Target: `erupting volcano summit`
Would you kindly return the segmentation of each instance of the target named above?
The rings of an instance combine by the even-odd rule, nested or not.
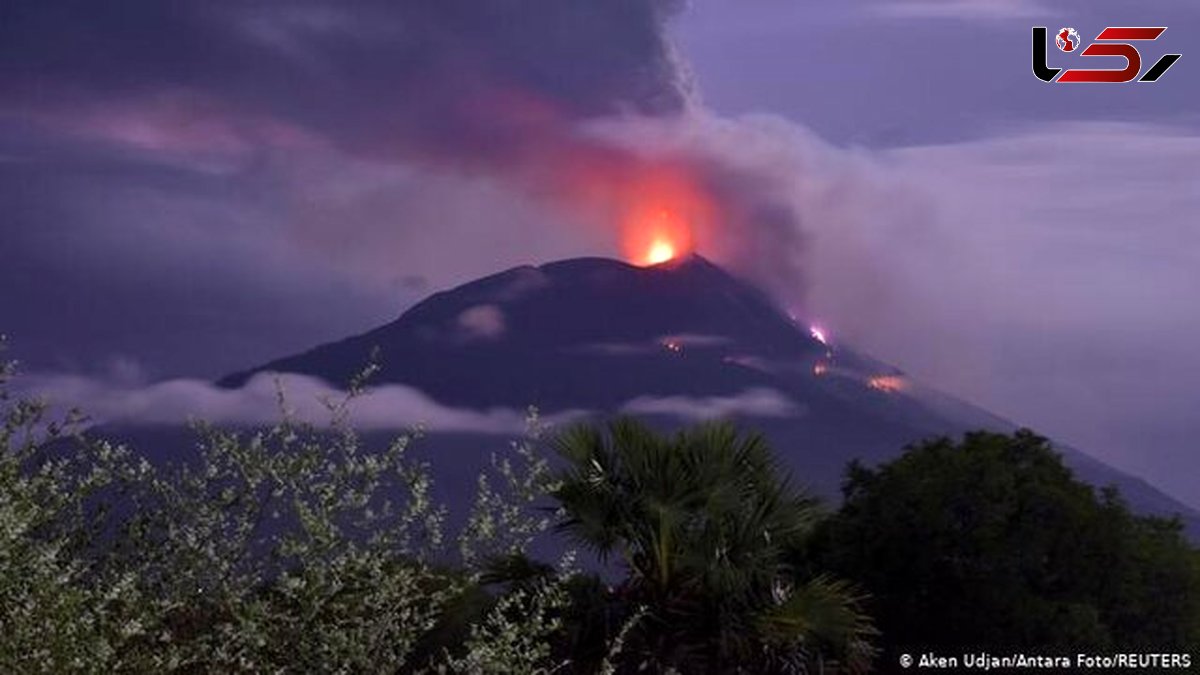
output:
[[[1011,432],[1012,423],[914,382],[899,370],[839,344],[823,330],[792,319],[764,293],[698,255],[663,250],[628,263],[604,258],[582,258],[514,268],[431,296],[385,326],[224,378],[221,386],[242,387],[254,374],[267,371],[314,376],[342,386],[367,364],[376,348],[380,371],[373,384],[401,384],[418,389],[444,405],[481,410],[538,408],[545,414],[603,415],[635,414],[666,426],[712,417],[736,418],[766,433],[781,456],[804,482],[831,496],[836,494],[846,462],[857,458],[870,463],[896,456],[907,443],[982,428]],[[1068,447],[1061,451],[1080,476],[1098,485],[1117,483],[1133,505],[1146,513],[1185,513],[1193,533],[1200,533],[1200,516],[1144,483]],[[398,429],[421,420],[397,420]],[[449,450],[438,460],[452,462]]]

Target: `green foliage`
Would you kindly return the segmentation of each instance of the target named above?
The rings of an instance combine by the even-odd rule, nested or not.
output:
[[[561,575],[545,574],[517,586],[502,595],[481,621],[471,626],[466,642],[465,655],[451,659],[439,672],[486,673],[543,673],[551,671],[545,664],[553,663],[551,641],[556,638],[562,627],[562,613],[569,600],[562,578],[571,576],[572,564],[569,556],[561,565],[563,571]]]
[[[246,434],[200,426],[196,459],[174,467],[153,467],[126,449],[83,437],[69,424],[53,421],[45,404],[11,396],[8,386],[14,368],[4,363],[0,379],[0,671],[28,673],[99,672],[391,672],[421,670],[452,673],[550,672],[550,638],[557,629],[566,574],[553,573],[537,586],[496,594],[481,590],[473,573],[449,570],[435,561],[446,559],[442,544],[443,511],[432,503],[427,468],[408,457],[411,435],[398,438],[381,451],[366,449],[348,423],[348,404],[363,386],[356,380],[346,400],[329,402],[331,428],[317,429],[285,417],[273,428]],[[436,635],[454,608],[469,620],[464,641],[439,644]],[[510,514],[503,492],[491,492],[488,504]]]
[[[738,673],[862,672],[875,658],[876,616],[885,647],[901,651],[933,648],[1194,651],[1200,646],[1200,554],[1185,543],[1178,521],[1133,516],[1114,490],[1095,491],[1074,479],[1044,439],[1031,434],[970,434],[960,443],[934,440],[875,470],[850,466],[843,506],[831,519],[785,478],[762,438],[718,423],[663,435],[628,419],[604,427],[580,426],[554,438],[558,465],[538,453],[544,430],[532,410],[528,437],[492,459],[461,534],[446,545],[444,509],[433,502],[429,468],[409,455],[418,433],[403,435],[382,448],[367,447],[350,425],[350,406],[373,369],[352,381],[345,399],[326,402],[331,423],[321,429],[293,420],[280,391],[281,422],[268,429],[236,432],[198,424],[195,457],[173,466],[152,466],[127,448],[83,435],[78,413],[56,418],[44,403],[11,395],[12,364],[0,362],[0,672],[553,673],[697,672]],[[573,541],[625,574],[618,582],[579,573],[569,552],[555,565],[529,558],[530,545],[555,524]]]
[[[847,586],[823,579],[800,579],[787,563],[785,553],[808,535],[818,515],[815,501],[793,489],[775,464],[761,435],[741,435],[730,425],[704,425],[665,437],[634,421],[620,420],[605,429],[581,426],[558,438],[557,451],[567,464],[555,494],[566,514],[560,527],[579,544],[603,558],[617,557],[628,574],[610,601],[647,612],[626,637],[625,665],[629,667],[677,668],[685,672],[764,672],[797,670],[831,656],[850,670],[864,668],[870,659],[870,625],[857,609],[858,598]]]
[[[459,537],[459,550],[464,563],[477,572],[484,571],[498,561],[509,561],[523,553],[537,536],[547,531],[553,518],[538,509],[555,489],[554,478],[548,460],[537,451],[545,431],[535,408],[530,408],[527,417],[527,429],[524,439],[512,443],[510,454],[491,457],[492,472],[481,473],[478,478],[476,499],[467,523]]]
[[[1179,522],[1132,515],[1114,490],[1097,491],[1075,480],[1046,440],[1024,430],[1011,435],[972,432],[958,444],[944,438],[912,447],[902,457],[873,471],[853,465],[848,472],[843,508],[824,528],[819,538],[820,563],[864,585],[872,595],[869,606],[882,631],[886,648],[897,652],[936,647],[978,649],[1059,648],[1069,650],[1186,651],[1200,646],[1200,582],[1195,563],[1197,554],[1184,540]]]

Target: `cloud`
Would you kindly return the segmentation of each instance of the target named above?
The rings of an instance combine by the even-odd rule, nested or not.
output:
[[[623,405],[620,409],[622,413],[641,415],[665,415],[693,421],[726,418],[735,416],[758,417],[790,417],[804,414],[804,409],[779,392],[765,388],[754,388],[732,396],[693,397],[681,396],[654,397],[646,396],[636,398]]]
[[[0,108],[0,117],[11,122],[26,121],[36,128],[78,142],[99,144],[103,148],[125,156],[208,173],[227,173],[253,160],[265,148],[315,148],[324,144],[321,138],[286,120],[259,113],[251,113],[210,94],[184,89],[166,89],[112,98],[83,98],[66,106],[40,105],[35,101],[18,100]]]
[[[824,150],[817,140],[769,118],[721,119],[702,109],[688,73],[665,32],[680,3],[669,0],[628,0],[588,3],[453,0],[432,5],[368,0],[350,7],[329,1],[255,3],[136,1],[137,22],[116,21],[110,12],[79,0],[53,0],[20,6],[0,30],[0,54],[10,66],[0,80],[4,119],[42,131],[51,146],[79,148],[114,174],[113,164],[132,161],[176,168],[184,191],[204,191],[213,180],[249,203],[237,205],[241,235],[296,254],[296,273],[308,275],[314,265],[369,286],[375,297],[416,274],[446,284],[494,269],[497,260],[563,253],[629,253],[629,239],[645,229],[644,214],[670,211],[688,220],[702,251],[786,298],[800,297],[804,284],[805,208],[795,196],[795,175],[812,176]],[[467,233],[504,233],[464,250],[448,250]],[[131,223],[88,223],[91,237],[127,230]],[[55,47],[65,42],[77,46],[69,54]]]
[[[349,5],[330,0],[233,2],[135,0],[120,13],[82,0],[50,0],[13,6],[0,26],[0,205],[7,216],[0,245],[22,264],[0,270],[2,319],[22,352],[44,367],[96,371],[116,354],[136,352],[154,375],[214,375],[361,329],[419,299],[414,277],[441,288],[510,265],[615,251],[615,237],[604,213],[577,198],[585,174],[619,175],[629,156],[578,135],[578,124],[609,115],[677,115],[690,104],[690,82],[663,30],[678,6],[673,0],[625,0],[597,3],[454,0],[430,4],[367,0]],[[86,339],[68,340],[76,320],[93,327]]]
[[[29,373],[21,376],[12,383],[17,394],[41,398],[59,412],[74,408],[86,414],[89,424],[123,423],[177,425],[195,421],[234,426],[259,426],[277,423],[286,413],[297,420],[324,427],[332,420],[330,405],[345,402],[347,393],[316,378],[292,373],[256,375],[239,389],[226,389],[203,380],[182,379],[143,384],[72,375]],[[405,385],[392,384],[370,387],[349,403],[349,422],[360,431],[421,428],[430,433],[470,432],[492,434],[521,434],[527,427],[527,411],[498,407],[481,410],[441,405],[419,390]],[[773,389],[753,388],[732,396],[691,397],[687,396],[641,396],[630,400],[617,409],[620,414],[669,416],[687,422],[736,417],[790,417],[804,414],[804,408]],[[597,411],[561,410],[543,412],[541,419],[550,426],[559,427],[595,417]],[[284,396],[284,408],[280,407],[280,393]]]
[[[506,330],[505,314],[501,308],[493,304],[474,305],[459,314],[457,318],[457,323],[463,337],[468,340],[494,340],[502,336]]]
[[[212,376],[353,332],[396,311],[396,304],[416,297],[412,289],[393,284],[404,271],[382,278],[339,265],[330,252],[300,245],[285,233],[290,226],[289,198],[272,172],[261,170],[210,171],[150,157],[5,128],[0,123],[0,142],[18,151],[23,161],[0,164],[0,208],[6,215],[0,230],[0,245],[11,262],[0,267],[0,329],[13,337],[14,353],[39,368],[100,373],[115,356],[135,355],[151,378],[175,375]]]
[[[121,15],[83,0],[49,0],[12,7],[0,29],[0,56],[7,65],[0,86],[6,101],[58,112],[70,111],[78,101],[125,101],[174,92],[215,101],[235,115],[275,118],[329,137],[345,149],[364,155],[420,154],[466,164],[472,159],[489,162],[537,149],[531,146],[570,120],[628,110],[655,115],[683,108],[688,85],[662,32],[663,23],[676,11],[675,1],[642,0],[596,3],[564,3],[553,0],[514,4],[498,0],[451,0],[435,3],[403,3],[369,0],[348,4],[324,0],[297,3],[277,0],[256,3],[134,0]],[[218,125],[208,125],[220,140],[230,135]]]
[[[343,401],[345,393],[315,378],[293,374],[255,376],[241,389],[225,389],[201,380],[177,379],[142,386],[78,376],[29,374],[13,382],[21,392],[42,397],[58,409],[78,407],[95,423],[132,422],[147,424],[180,424],[194,419],[219,424],[251,426],[273,424],[281,419],[278,395],[283,391],[288,409],[296,419],[319,425],[327,424],[332,416],[326,403]],[[363,395],[350,403],[350,421],[358,430],[396,430],[420,426],[431,433],[472,432],[495,434],[519,434],[526,426],[525,412],[506,408],[479,410],[442,406],[415,388],[399,385],[370,387]],[[564,424],[582,416],[579,411],[561,411],[546,416],[547,424]]]
[[[1200,380],[1200,314],[1192,307],[1200,289],[1200,231],[1195,224],[1200,208],[1200,135],[1164,126],[1124,123],[1072,123],[1033,126],[1001,136],[962,143],[900,148],[877,155],[878,170],[891,177],[914,206],[908,212],[872,204],[880,217],[845,221],[837,236],[814,235],[814,282],[809,299],[811,310],[834,328],[837,338],[902,367],[915,377],[1083,449],[1116,466],[1148,478],[1190,504],[1198,503],[1194,485],[1181,477],[1195,474],[1195,383]]]
[[[995,20],[1039,17],[1048,14],[1049,10],[1041,4],[1030,0],[888,0],[870,5],[870,11],[883,16],[920,19],[929,18],[944,18],[968,20]]]

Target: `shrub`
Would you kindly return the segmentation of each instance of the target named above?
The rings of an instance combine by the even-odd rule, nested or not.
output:
[[[170,466],[153,466],[127,449],[80,433],[80,416],[55,421],[44,403],[11,395],[12,365],[6,362],[0,371],[0,666],[4,672],[388,672],[423,670],[442,672],[535,672],[551,670],[549,639],[557,628],[566,574],[551,573],[539,586],[497,594],[481,588],[476,570],[448,568],[443,542],[444,510],[431,502],[428,468],[408,456],[414,434],[397,437],[381,451],[367,449],[348,423],[348,403],[362,391],[362,379],[354,381],[345,400],[329,403],[331,425],[322,430],[284,416],[273,428],[235,432],[199,424],[196,457]],[[463,609],[470,624],[466,641],[451,645],[436,639],[451,609]],[[514,513],[504,490],[486,493],[486,507]],[[490,542],[471,532],[460,544],[467,553]],[[520,551],[530,533],[521,531],[513,551]]]

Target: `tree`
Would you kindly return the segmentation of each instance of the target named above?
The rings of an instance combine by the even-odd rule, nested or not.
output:
[[[562,665],[551,661],[551,641],[565,593],[565,579],[552,572],[539,584],[497,594],[481,587],[472,569],[449,569],[441,535],[443,510],[432,502],[427,467],[408,456],[411,435],[399,437],[382,449],[366,447],[348,424],[346,407],[362,383],[352,382],[346,401],[330,401],[331,426],[319,429],[289,418],[263,430],[233,431],[201,426],[196,457],[173,466],[153,466],[133,451],[80,433],[77,415],[58,423],[44,403],[11,394],[12,364],[0,361],[0,671],[27,673],[112,672],[440,672],[444,673],[549,672]],[[467,617],[454,643],[440,639],[452,615]],[[494,537],[524,540],[526,532],[508,532],[502,520]],[[507,512],[504,496],[491,490],[486,504]]]
[[[554,494],[566,515],[559,528],[603,560],[617,558],[626,575],[612,595],[630,613],[641,607],[645,612],[627,638],[625,665],[632,668],[645,663],[690,672],[790,672],[825,660],[827,671],[864,669],[870,661],[870,624],[858,610],[858,597],[848,585],[822,577],[801,579],[787,562],[786,553],[808,536],[819,515],[816,502],[793,488],[775,463],[762,436],[741,433],[728,424],[703,425],[665,437],[632,420],[618,420],[605,429],[581,425],[558,438],[555,449],[566,464]]]
[[[879,621],[887,662],[901,653],[929,648],[999,650],[1029,648],[1160,650],[1186,651],[1199,645],[1200,589],[1196,552],[1188,546],[1178,521],[1134,516],[1112,488],[1098,492],[1075,479],[1046,440],[1024,429],[1013,434],[968,433],[960,443],[940,438],[909,448],[901,458],[873,470],[854,464],[848,469],[842,509],[822,527],[815,541],[818,562],[864,585],[870,594],[869,611]]]

